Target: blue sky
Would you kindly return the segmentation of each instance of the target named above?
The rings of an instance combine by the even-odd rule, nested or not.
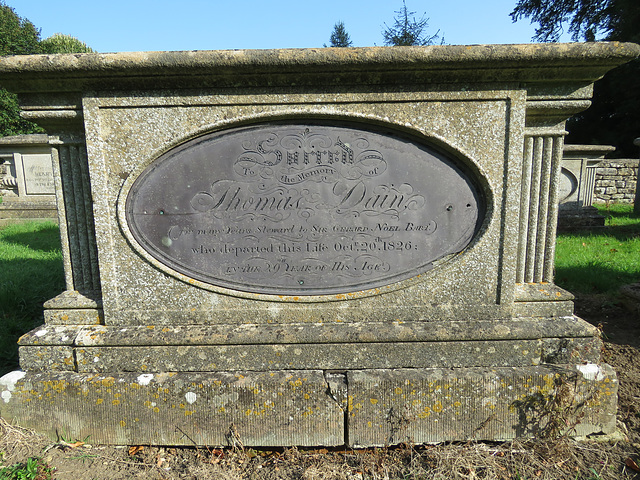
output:
[[[75,36],[99,52],[134,51],[321,47],[329,42],[329,37],[336,21],[343,21],[355,46],[383,45],[382,32],[385,23],[391,25],[396,11],[402,7],[402,0],[323,0],[319,1],[289,0],[208,0],[111,0],[107,1],[77,0],[5,0],[20,16],[30,19],[41,31],[42,39],[58,32]],[[448,44],[529,43],[536,28],[526,18],[514,24],[509,16],[517,0],[407,0],[408,9],[429,18],[429,34],[438,30]]]

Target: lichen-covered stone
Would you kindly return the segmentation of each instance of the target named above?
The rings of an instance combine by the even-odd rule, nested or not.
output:
[[[404,442],[415,443],[441,442],[454,437],[460,440],[505,440],[519,437],[552,435],[567,431],[580,436],[598,432],[610,433],[615,430],[615,408],[617,389],[617,379],[611,367],[590,364],[571,369],[535,367],[513,369],[419,370],[369,371],[348,372],[349,397],[348,408],[349,440],[353,446],[390,445]]]
[[[94,443],[223,446],[344,445],[344,410],[346,406],[346,386],[344,378],[332,373],[328,378],[318,370],[308,371],[187,373],[91,375],[74,373],[33,373],[13,372],[0,379],[0,415],[17,422],[22,426],[39,430],[54,439],[62,432],[70,438],[90,438]]]

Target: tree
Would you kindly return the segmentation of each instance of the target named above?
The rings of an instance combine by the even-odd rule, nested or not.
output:
[[[519,0],[511,15],[514,22],[526,17],[539,24],[533,40],[556,42],[567,27],[574,41],[584,40],[588,41],[605,40],[640,42],[640,2],[636,0]],[[616,146],[615,155],[619,157],[635,157],[637,153],[632,141],[640,135],[640,60],[636,59],[611,71],[601,80],[595,83],[592,105],[589,109],[571,118],[567,123],[568,136],[566,142],[590,144],[610,144]]]
[[[336,23],[330,37],[330,47],[350,47],[353,45],[349,35],[347,32],[343,22],[339,21],[340,22]]]
[[[403,0],[403,6],[400,10],[395,12],[394,24],[391,28],[385,23],[385,28],[382,33],[385,45],[394,46],[422,46],[435,44],[439,37],[439,29],[435,34],[430,36],[425,33],[428,26],[428,19],[423,15],[419,20],[414,16],[416,12],[409,12],[407,8],[405,0]]]
[[[68,35],[56,34],[42,41],[40,39],[40,31],[29,20],[22,18],[10,7],[0,0],[0,56],[48,53],[70,53],[93,52],[87,45],[76,38]],[[41,128],[35,124],[21,118],[17,96],[0,87],[0,137],[13,135],[37,133],[44,132]]]
[[[0,56],[39,53],[40,31],[28,20],[22,18],[15,13],[14,9],[6,5],[4,2],[0,1]]]
[[[41,41],[40,45],[43,53],[53,54],[74,53],[93,53],[94,50],[75,37],[61,33],[57,33]]]
[[[22,18],[15,13],[14,9],[0,1],[0,56],[40,53],[40,31],[28,20]],[[21,118],[17,97],[0,87],[0,137],[4,136],[42,132],[41,128],[34,124]]]
[[[584,40],[591,41],[606,39],[607,40],[636,41],[640,40],[640,3],[636,0],[519,0],[511,15],[514,22],[526,17],[539,24],[533,40],[557,42],[568,23],[568,31],[574,41]]]

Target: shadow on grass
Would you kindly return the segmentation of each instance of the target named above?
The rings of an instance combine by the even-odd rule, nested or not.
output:
[[[555,284],[566,290],[573,293],[590,294],[615,294],[622,285],[640,281],[640,272],[623,272],[615,268],[610,268],[602,264],[591,264],[591,265],[556,267],[555,278]]]
[[[36,232],[20,232],[4,235],[2,239],[6,242],[27,247],[33,250],[44,252],[55,252],[61,250],[60,235],[58,225],[52,223],[39,224]]]
[[[18,367],[18,347],[16,343],[21,335],[31,330],[43,322],[43,303],[63,291],[65,285],[58,227],[54,224],[40,224],[30,227],[31,230],[8,228],[2,232],[3,251],[0,257],[0,376]],[[11,251],[11,247],[16,247],[16,252]]]

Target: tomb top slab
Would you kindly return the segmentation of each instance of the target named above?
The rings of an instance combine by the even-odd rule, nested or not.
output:
[[[197,87],[225,84],[224,77],[229,87],[265,82],[265,73],[280,78],[282,84],[292,85],[291,72],[302,72],[295,79],[295,83],[330,83],[341,85],[370,81],[382,72],[399,74],[407,81],[417,74],[424,80],[451,82],[496,82],[529,81],[533,82],[576,81],[593,82],[612,67],[640,56],[640,46],[628,43],[603,42],[594,43],[494,45],[403,47],[329,48],[301,49],[153,52],[16,56],[3,58],[0,64],[0,82],[10,90],[22,93],[44,91],[75,91],[91,88],[121,87],[133,81],[146,87]],[[202,77],[208,78],[203,86]]]

